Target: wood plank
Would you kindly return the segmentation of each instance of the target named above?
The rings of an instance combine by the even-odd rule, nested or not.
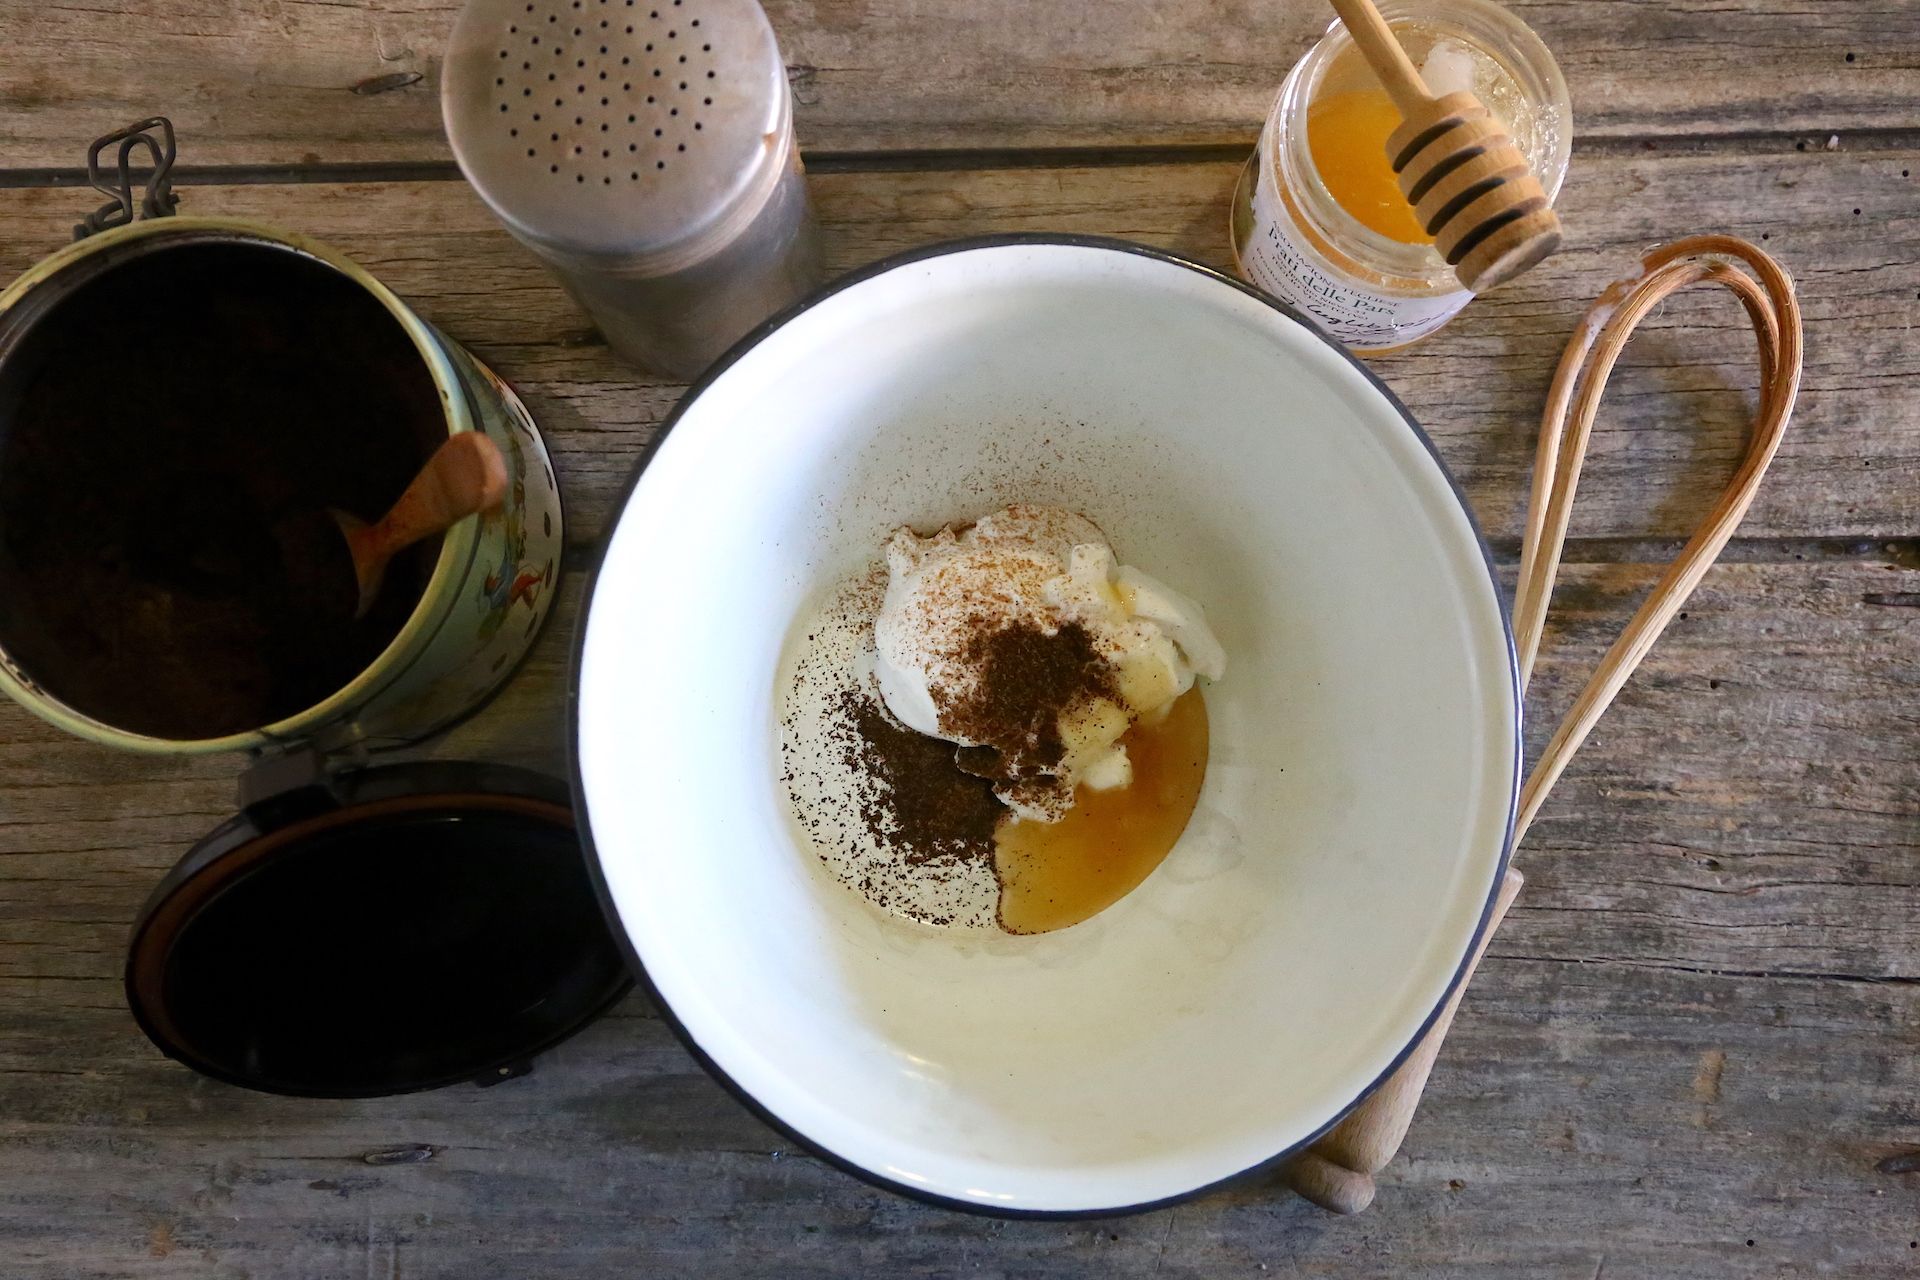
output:
[[[1560,964],[1491,957],[1469,998],[1402,1155],[1382,1174],[1379,1203],[1360,1219],[1336,1220],[1261,1180],[1170,1210],[1114,1221],[1001,1223],[919,1206],[874,1190],[794,1150],[706,1078],[638,998],[504,1085],[353,1104],[272,1099],[196,1080],[151,1052],[122,1015],[49,998],[8,1005],[0,1046],[1,1241],[11,1274],[35,1277],[443,1276],[840,1278],[849,1275],[1092,1277],[1310,1276],[1330,1280],[1392,1275],[1503,1280],[1837,1277],[1876,1280],[1915,1274],[1914,1175],[1877,1173],[1875,1164],[1920,1142],[1911,1028],[1920,1020],[1920,988]]]
[[[1920,982],[1920,720],[1920,610],[1882,602],[1920,598],[1920,566],[1870,557],[1846,562],[1720,565],[1626,689],[1556,792],[1517,857],[1530,882],[1495,950],[1556,962],[1610,961],[1681,970],[1727,970],[1865,981]],[[130,758],[62,735],[9,702],[0,705],[0,775],[9,779],[0,838],[6,896],[0,907],[0,987],[115,977],[125,929],[161,871],[231,809],[237,761]],[[424,748],[433,758],[494,760],[564,774],[566,665],[584,574],[569,573],[553,623],[522,670],[489,709]],[[1529,749],[1536,754],[1558,714],[1652,580],[1655,566],[1629,563],[1569,566],[1529,701]]]
[[[1840,564],[1723,564],[1715,569],[1641,667],[1553,794],[1516,857],[1528,884],[1494,951],[1580,963],[1603,957],[1662,967],[1840,976],[1850,980],[1920,982],[1920,719],[1920,672],[1905,655],[1920,652],[1920,610],[1886,601],[1919,600],[1920,568],[1872,557]],[[1562,578],[1546,646],[1527,699],[1532,756],[1658,573],[1651,565],[1583,566]]]
[[[873,1270],[1064,1277],[1286,1273],[1338,1278],[1395,1274],[1522,1278],[1913,1274],[1915,1175],[1879,1171],[1882,1160],[1920,1147],[1920,829],[1920,723],[1910,713],[1920,674],[1920,611],[1873,601],[1920,598],[1920,568],[1868,559],[1719,567],[1580,756],[1519,857],[1530,883],[1471,992],[1402,1156],[1383,1175],[1380,1205],[1361,1220],[1338,1223],[1258,1180],[1172,1211],[1107,1223],[992,1223],[894,1200],[794,1151],[707,1079],[638,996],[507,1084],[345,1104],[275,1099],[217,1086],[163,1060],[134,1029],[118,990],[126,924],[162,868],[229,803],[232,761],[143,760],[87,746],[0,706],[0,775],[9,779],[0,844],[0,1246],[24,1275],[722,1275],[826,1277]],[[582,588],[572,575],[551,629],[504,696],[426,753],[559,767],[567,629]],[[1573,565],[1535,687],[1542,712],[1564,701],[1653,572],[1645,564]]]
[[[1586,157],[1574,170],[1565,204],[1574,246],[1538,271],[1478,302],[1441,335],[1375,366],[1434,436],[1493,536],[1518,536],[1541,397],[1562,345],[1583,305],[1657,239],[1705,229],[1736,228],[1764,241],[1798,275],[1809,331],[1802,403],[1781,454],[1743,530],[1745,536],[1875,538],[1919,529],[1920,403],[1909,393],[1920,364],[1910,333],[1920,313],[1920,224],[1915,197],[1920,151],[1814,151],[1740,157],[1652,152]],[[502,233],[462,182],[190,187],[184,209],[270,219],[337,243],[522,388],[555,447],[577,540],[596,537],[639,452],[681,391],[618,365],[541,267]],[[1066,231],[1127,236],[1224,267],[1229,256],[1224,228],[1235,165],[1205,163],[1002,170],[821,174],[813,182],[836,270],[944,238],[1005,231]],[[1755,376],[1750,338],[1735,304],[1718,293],[1673,299],[1629,349],[1597,432],[1575,519],[1578,536],[1673,537],[1685,534],[1735,464]],[[91,195],[57,189],[0,190],[0,271],[17,271],[62,242]]]
[[[840,150],[1248,143],[1266,114],[1284,73],[1327,23],[1325,6],[1252,4],[1244,0],[1109,0],[1094,22],[1073,0],[975,0],[962,6],[897,0],[768,0],[795,85],[800,135],[807,148]],[[145,0],[136,10],[65,0],[6,0],[0,11],[10,53],[0,73],[0,142],[7,166],[75,166],[92,136],[158,111],[176,120],[190,164],[289,164],[446,160],[437,104],[440,63],[458,0],[346,4],[331,0]],[[1920,79],[1920,18],[1905,0],[1861,0],[1810,7],[1788,0],[1741,4],[1523,0],[1512,5],[1555,50],[1572,88],[1577,132],[1585,138],[1768,131],[1817,135],[1871,128],[1909,128]]]

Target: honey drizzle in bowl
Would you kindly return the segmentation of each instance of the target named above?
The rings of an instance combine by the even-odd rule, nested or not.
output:
[[[1133,768],[1130,786],[1102,791],[1079,787],[1073,806],[1058,823],[1004,820],[995,837],[994,868],[1000,884],[998,923],[1009,933],[1030,934],[1065,928],[1090,918],[1138,887],[1167,856],[1186,827],[1201,791],[1208,759],[1209,729],[1205,703],[1197,685],[1175,701],[1157,724],[1136,724],[1122,739]]]

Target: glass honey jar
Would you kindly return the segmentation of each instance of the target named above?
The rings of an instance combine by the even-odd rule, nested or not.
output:
[[[1384,147],[1400,116],[1342,25],[1336,22],[1289,73],[1235,191],[1231,227],[1236,265],[1243,279],[1310,315],[1333,336],[1363,355],[1395,350],[1438,331],[1472,299],[1425,235],[1399,190]],[[1378,6],[1434,94],[1471,89],[1497,115],[1526,156],[1551,201],[1556,199],[1568,167],[1572,117],[1564,80],[1549,50],[1518,17],[1488,0],[1384,0]]]

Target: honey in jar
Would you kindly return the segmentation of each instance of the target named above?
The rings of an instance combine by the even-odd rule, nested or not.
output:
[[[1311,316],[1333,336],[1362,354],[1392,350],[1427,336],[1448,322],[1472,297],[1437,253],[1400,191],[1384,147],[1401,117],[1338,22],[1289,74],[1234,196],[1232,233],[1238,271],[1249,282]],[[1571,130],[1566,87],[1549,51],[1519,19],[1488,0],[1439,0],[1380,4],[1380,9],[1433,92],[1472,91],[1503,122],[1553,199],[1565,174]]]
[[[1431,243],[1399,187],[1385,151],[1387,138],[1400,122],[1399,112],[1385,91],[1360,88],[1328,94],[1311,104],[1308,111],[1308,147],[1316,170],[1335,202],[1364,226],[1394,241],[1412,245]]]

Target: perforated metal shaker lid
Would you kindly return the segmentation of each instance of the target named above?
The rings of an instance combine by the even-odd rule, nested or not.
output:
[[[450,144],[469,181],[513,232],[553,256],[589,258],[614,269],[656,256],[685,258],[758,209],[790,160],[790,96],[771,24],[755,0],[469,0],[457,20],[444,70],[442,108]]]

